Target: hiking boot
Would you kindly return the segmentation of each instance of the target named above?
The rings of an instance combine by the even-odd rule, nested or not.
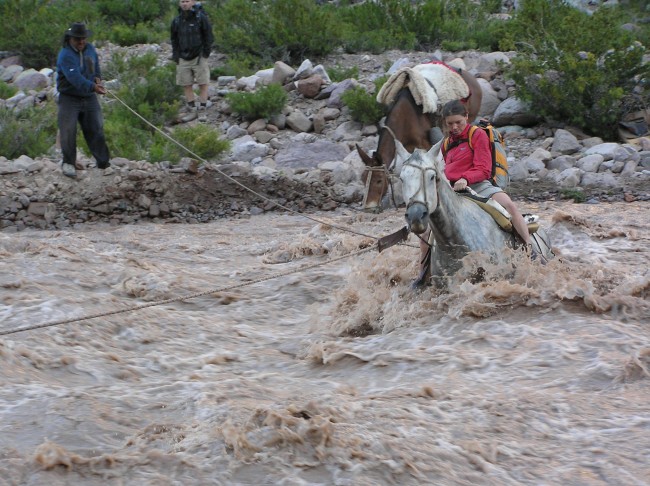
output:
[[[103,164],[97,163],[96,166],[99,169],[105,169],[111,167],[110,161],[109,163],[108,161]]]
[[[416,279],[411,282],[410,286],[411,290],[416,291],[424,289],[426,287],[432,286],[431,279],[430,265],[428,264],[421,269],[420,273]]]
[[[65,163],[62,163],[62,171],[63,175],[64,175],[71,178],[76,178],[77,174],[76,173],[76,169],[74,165]]]
[[[212,106],[212,102],[209,100],[205,101],[207,102],[200,102],[198,109],[199,111],[205,110],[210,107]]]
[[[540,264],[545,265],[548,263],[547,259],[542,255],[530,244],[528,246],[528,252],[530,256],[531,261],[539,261]]]
[[[431,287],[432,285],[429,278],[425,278],[425,279],[418,278],[411,282],[410,287],[411,291],[418,291],[422,290],[427,287]]]
[[[195,112],[198,110],[198,103],[194,102],[196,101],[186,102],[186,111],[190,113]]]

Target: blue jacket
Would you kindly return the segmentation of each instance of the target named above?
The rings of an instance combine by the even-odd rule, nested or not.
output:
[[[75,50],[67,43],[58,54],[57,63],[57,88],[60,93],[84,97],[88,97],[94,94],[94,88],[95,78],[101,78],[101,71],[97,54],[93,45],[88,43],[82,53]]]

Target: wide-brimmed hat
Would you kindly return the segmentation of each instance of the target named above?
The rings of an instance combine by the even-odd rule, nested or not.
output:
[[[71,24],[69,28],[66,30],[65,35],[69,37],[80,38],[86,38],[92,35],[91,31],[87,29],[85,23],[81,22],[76,22]]]

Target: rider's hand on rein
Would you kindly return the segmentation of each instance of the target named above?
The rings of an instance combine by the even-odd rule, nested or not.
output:
[[[462,178],[461,178],[454,183],[453,187],[454,191],[462,191],[467,188],[468,184],[466,179]]]

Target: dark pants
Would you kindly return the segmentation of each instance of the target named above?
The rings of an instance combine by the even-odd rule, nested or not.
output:
[[[97,96],[94,94],[88,97],[82,97],[60,94],[58,104],[58,123],[60,134],[60,141],[64,164],[75,165],[77,148],[76,146],[77,128],[79,122],[86,142],[100,169],[107,166],[110,158],[103,129],[103,121],[101,109]]]

